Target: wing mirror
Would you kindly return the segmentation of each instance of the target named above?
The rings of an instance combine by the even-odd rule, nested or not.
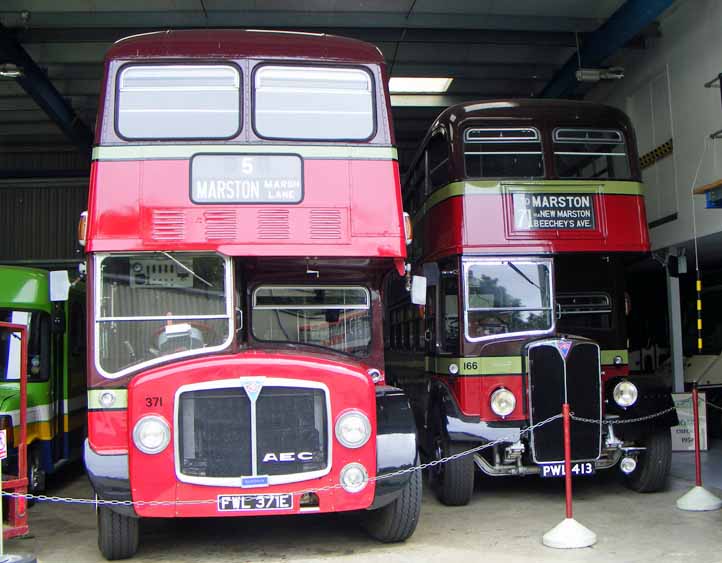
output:
[[[411,303],[418,305],[426,305],[427,281],[426,277],[413,275],[411,281]]]

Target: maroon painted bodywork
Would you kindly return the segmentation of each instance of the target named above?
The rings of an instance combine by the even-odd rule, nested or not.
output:
[[[417,233],[423,240],[425,260],[436,260],[447,256],[464,254],[495,255],[509,254],[538,255],[572,252],[602,252],[606,253],[627,252],[645,252],[649,250],[649,239],[643,198],[639,196],[608,194],[595,194],[593,198],[597,214],[597,224],[595,230],[535,231],[515,231],[513,227],[511,195],[490,194],[459,196],[449,198],[431,208],[417,226]]]

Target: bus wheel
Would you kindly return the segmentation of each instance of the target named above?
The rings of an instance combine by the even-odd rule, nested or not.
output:
[[[639,454],[637,469],[625,477],[625,484],[632,490],[643,493],[660,491],[665,487],[670,472],[672,448],[670,431],[666,427],[656,430],[642,440],[641,445],[647,448]]]
[[[108,560],[126,559],[135,555],[139,544],[139,519],[114,512],[106,506],[99,506],[97,511],[98,525],[98,547],[104,557]]]
[[[385,543],[392,543],[405,541],[414,533],[420,516],[422,489],[421,470],[412,471],[411,477],[399,496],[391,503],[378,509],[369,512],[365,515],[363,527],[371,537]]]
[[[450,506],[460,506],[467,505],[470,501],[473,493],[474,483],[474,464],[473,455],[467,455],[451,461],[434,466],[430,470],[430,478],[437,497],[444,504]],[[435,442],[435,459],[440,459],[467,450],[464,446],[457,444],[450,444],[441,438],[437,438]]]
[[[28,477],[28,493],[35,495],[42,494],[46,488],[46,473],[42,466],[40,453],[35,447],[29,450],[27,461],[28,465],[27,469]],[[33,499],[28,499],[28,506],[34,506],[35,500]]]

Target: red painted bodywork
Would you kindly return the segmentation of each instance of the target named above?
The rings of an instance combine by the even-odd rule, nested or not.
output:
[[[389,160],[306,160],[304,164],[304,200],[298,204],[258,205],[201,205],[192,203],[189,196],[190,174],[189,160],[95,161],[92,167],[86,249],[90,252],[158,250],[209,250],[232,256],[324,256],[404,258],[405,250],[397,162]],[[313,232],[313,215],[320,211],[337,213],[337,232],[320,236]],[[169,217],[182,226],[173,237],[157,228]],[[219,239],[218,232],[208,227],[219,217],[228,236]],[[288,227],[284,234],[269,233],[264,230],[270,222],[274,228],[281,222]]]
[[[649,237],[646,225],[646,215],[642,196],[622,195],[593,195],[596,212],[596,228],[592,230],[553,230],[517,231],[513,229],[512,195],[485,195],[457,196],[444,200],[430,209],[422,221],[421,234],[426,255],[432,260],[445,256],[459,254],[552,254],[562,252],[645,252],[649,250]]]
[[[100,375],[94,364],[94,280],[89,280],[89,388],[128,386],[128,410],[93,411],[89,415],[89,438],[92,449],[101,454],[128,453],[130,484],[133,500],[212,500],[218,495],[305,491],[338,484],[340,470],[351,461],[362,462],[372,478],[376,469],[376,409],[375,390],[364,363],[323,354],[264,352],[245,347],[262,346],[252,341],[235,342],[227,353],[171,363],[110,381]],[[388,259],[388,268],[403,269],[406,250],[397,160],[390,158],[303,158],[303,200],[298,204],[258,205],[198,205],[190,201],[190,157],[166,159],[94,160],[91,169],[86,250],[92,272],[95,252],[164,251],[215,251],[227,256],[264,257],[247,266],[277,268],[281,258],[290,261],[337,259],[338,268],[377,269]],[[114,120],[117,71],[125,64],[233,63],[239,68],[242,78],[243,126],[233,139],[193,142],[195,153],[213,153],[218,146],[254,146],[253,153],[263,153],[263,145],[368,146],[391,149],[394,141],[385,68],[381,52],[371,44],[327,35],[213,29],[146,34],[119,41],[108,52],[105,62],[104,91],[101,97],[95,143],[102,148],[130,145],[116,133]],[[265,376],[320,382],[328,386],[332,425],[341,411],[352,408],[364,411],[373,425],[371,437],[363,447],[351,450],[338,443],[332,430],[328,437],[333,441],[330,472],[321,478],[254,490],[183,483],[176,477],[173,443],[160,454],[148,456],[135,448],[130,434],[138,418],[151,412],[163,416],[175,433],[174,416],[175,391],[182,385],[243,376]],[[252,128],[252,78],[255,66],[270,61],[292,64],[361,66],[373,76],[376,126],[371,139],[349,142],[322,142],[269,141],[260,138]],[[318,492],[320,512],[365,509],[374,501],[375,487],[371,481],[361,493],[349,494],[340,489]],[[135,507],[139,516],[246,516],[240,512],[219,513],[214,503]],[[150,395],[164,399],[161,407],[147,408],[143,397]],[[165,218],[180,229],[159,234]],[[166,140],[141,143],[146,146],[185,144]],[[382,343],[379,313],[373,337]],[[328,212],[334,217],[329,237]],[[323,227],[314,230],[314,214]],[[294,509],[288,513],[300,512],[296,495]]]
[[[115,410],[92,410],[88,411],[88,439],[91,446],[98,453],[109,455],[123,454],[127,453],[129,441],[127,411],[126,409],[119,409]]]
[[[332,427],[340,413],[350,408],[359,409],[366,413],[372,425],[372,438],[359,449],[344,448],[335,438],[333,431],[328,436],[332,443],[332,469],[325,477],[295,483],[258,488],[242,488],[211,486],[184,483],[176,478],[173,441],[162,453],[154,455],[144,454],[133,446],[129,448],[130,481],[134,500],[153,500],[178,501],[215,499],[218,494],[244,494],[305,491],[339,483],[339,471],[348,463],[354,461],[362,463],[373,477],[376,465],[376,414],[374,385],[362,364],[351,361],[344,363],[318,355],[271,353],[253,351],[231,356],[225,356],[182,362],[144,372],[133,380],[129,387],[129,419],[134,421],[145,415],[152,414],[163,416],[175,433],[174,412],[175,394],[179,387],[187,384],[237,378],[241,376],[299,379],[323,383],[328,387],[331,404],[330,422]],[[350,494],[340,489],[318,493],[320,512],[352,510],[367,508],[374,499],[374,485],[370,482],[361,493]],[[215,504],[199,505],[171,505],[164,506],[137,506],[136,510],[140,516],[164,517],[179,516],[239,516],[238,512],[218,512]],[[145,396],[161,397],[162,407],[147,407]],[[286,513],[299,513],[297,496],[295,509]],[[278,511],[269,511],[273,514],[283,513]]]
[[[524,401],[519,399],[524,398],[523,379],[521,374],[514,375],[501,375],[457,378],[449,377],[442,378],[454,395],[458,405],[463,414],[467,416],[478,416],[483,421],[491,422],[525,420]],[[500,417],[493,412],[490,407],[490,399],[493,392],[502,387],[512,391],[517,400],[516,406],[513,412],[507,417]]]

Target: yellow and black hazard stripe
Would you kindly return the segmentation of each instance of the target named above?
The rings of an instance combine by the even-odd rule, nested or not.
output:
[[[646,153],[640,157],[639,161],[641,169],[645,169],[673,153],[673,139],[670,138],[669,140],[652,150]]]

